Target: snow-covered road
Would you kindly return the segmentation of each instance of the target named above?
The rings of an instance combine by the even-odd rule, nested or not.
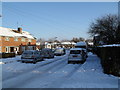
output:
[[[67,60],[68,56],[67,55],[63,56],[58,56],[53,59],[47,59],[44,61],[38,62],[37,64],[27,63],[23,63],[15,61],[20,59],[20,56],[16,57],[17,58],[12,58],[14,62],[9,63],[5,64],[2,64],[2,76],[3,74],[2,81],[3,81],[2,84],[3,88],[118,88],[118,78],[114,76],[105,74],[102,71],[102,67],[101,67],[99,58],[91,53],[89,53],[89,56],[84,64],[67,64]]]

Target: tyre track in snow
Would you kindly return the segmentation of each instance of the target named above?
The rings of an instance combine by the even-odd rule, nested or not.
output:
[[[66,67],[62,69],[68,68],[72,66],[73,66],[73,68],[70,70],[72,71],[70,71],[65,75],[59,78],[58,78],[51,82],[45,85],[45,87],[50,88],[61,88],[59,87],[63,85],[61,84],[63,84],[67,81],[68,81],[70,77],[72,77],[75,72],[83,65],[81,63],[80,65],[76,65],[75,68],[74,65],[70,65],[67,67]]]
[[[62,85],[64,81],[65,81],[73,75],[82,65],[81,64],[79,65],[74,65],[70,64],[72,65],[69,64],[69,65],[66,63],[65,63],[61,65],[56,67],[57,68],[52,70],[53,73],[48,75],[46,76],[48,77],[44,76],[48,73],[44,73],[43,75],[40,75],[34,78],[34,80],[27,79],[27,82],[32,82],[32,83],[37,81],[39,77],[39,80],[46,82],[44,83],[41,82],[43,88],[44,85],[46,89],[46,87],[50,88],[53,87],[54,89],[54,86],[58,86],[55,88],[58,88],[61,83]],[[61,76],[59,76],[55,75],[54,71],[55,72],[58,71],[59,73],[59,71],[68,69],[71,68],[70,72],[69,70],[68,73]],[[20,85],[23,86],[23,87],[29,84],[28,83]],[[53,74],[54,75],[56,76],[54,78]],[[70,67],[73,66],[72,68]],[[19,84],[18,87],[20,86]],[[62,79],[59,79],[60,78]]]
[[[67,58],[67,56],[66,56],[62,57],[62,60],[60,57],[59,60],[57,58],[57,62],[55,61],[51,63],[50,61],[49,65],[50,63],[54,65],[50,66],[48,66],[48,68],[43,71],[43,73],[47,73],[48,70],[55,69],[56,68],[56,69],[60,68],[58,69],[62,68],[68,64],[66,63],[64,63]],[[34,70],[37,68],[35,68],[29,71],[29,72],[27,72],[17,75],[17,77],[13,76],[8,78],[3,81],[3,83],[8,81],[8,83],[10,79],[11,80],[15,78],[18,78],[25,75],[25,74],[29,74],[27,73],[31,74],[32,73],[28,73]],[[27,77],[24,81],[25,81],[29,82],[26,80],[29,80],[34,77],[32,75],[31,77],[27,79]],[[42,69],[40,67],[36,69],[40,69]],[[23,80],[21,83],[21,84],[23,84]],[[41,67],[44,68],[43,66],[46,66],[44,65]],[[57,68],[55,67],[59,67]],[[54,62],[55,62],[55,63],[54,64]],[[62,66],[62,64],[63,64],[63,65]],[[36,77],[35,76],[35,78],[36,78]],[[15,86],[16,86],[16,85],[15,84]],[[19,86],[19,85],[18,84],[18,86]],[[19,83],[19,84],[20,84],[20,83]]]
[[[24,71],[18,74],[15,73],[15,74],[4,79],[1,80],[4,81],[8,80],[12,78],[15,78],[19,76],[30,72],[41,67],[43,67],[47,65],[51,64],[58,61],[62,61],[60,60],[66,57],[67,57],[67,55],[64,56],[51,61],[47,62],[43,61],[46,62],[40,65],[39,66],[40,61],[38,64],[35,64],[37,65],[26,70],[22,70]],[[18,69],[18,71],[19,71],[19,70]]]

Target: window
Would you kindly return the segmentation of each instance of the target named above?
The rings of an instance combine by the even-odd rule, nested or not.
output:
[[[28,42],[31,42],[33,40],[29,39],[28,38]]]
[[[81,51],[79,50],[72,50],[71,49],[70,54],[80,54]]]
[[[8,48],[6,46],[6,52],[8,52]]]
[[[23,39],[21,41],[25,42],[25,38],[21,38]]]
[[[15,36],[14,41],[18,41],[18,37],[16,37]]]
[[[2,40],[0,36],[0,42]]]
[[[5,37],[5,41],[9,41],[9,37]]]

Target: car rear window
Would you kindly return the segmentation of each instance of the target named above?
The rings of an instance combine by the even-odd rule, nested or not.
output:
[[[79,50],[72,50],[71,49],[70,54],[80,54],[82,52]]]

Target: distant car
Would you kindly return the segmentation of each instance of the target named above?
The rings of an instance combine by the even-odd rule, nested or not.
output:
[[[69,50],[71,51],[70,52],[68,56],[68,64],[71,63],[75,62],[80,63],[82,63],[86,61],[87,55],[85,49],[81,48],[73,48]]]
[[[54,52],[51,50],[53,49],[45,48],[41,50],[41,55],[45,58],[54,58]]]
[[[56,48],[54,51],[54,55],[59,56],[67,54],[66,53],[65,49],[63,48]]]
[[[39,61],[42,60],[43,60],[43,56],[41,55],[40,51],[34,50],[27,50],[23,52],[21,56],[21,61],[24,62],[33,62],[34,64]]]

